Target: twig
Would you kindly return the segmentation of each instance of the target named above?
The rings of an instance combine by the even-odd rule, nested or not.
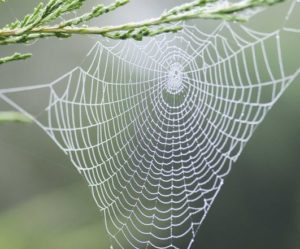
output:
[[[164,13],[160,17],[134,23],[128,23],[116,26],[99,27],[77,26],[78,24],[83,23],[126,4],[129,0],[122,0],[105,7],[102,5],[97,6],[90,12],[80,17],[69,20],[53,26],[37,26],[39,22],[44,23],[40,16],[28,26],[30,27],[22,28],[18,27],[14,28],[11,26],[0,30],[0,45],[19,43],[23,43],[35,39],[43,38],[51,36],[55,36],[67,38],[74,34],[83,35],[100,35],[114,39],[133,39],[140,40],[144,37],[156,35],[162,33],[150,28],[157,26],[174,23],[181,21],[193,19],[220,19],[228,21],[246,21],[236,14],[246,9],[275,4],[283,0],[245,0],[237,2],[227,2],[225,1],[219,2],[215,0],[199,0],[176,7]],[[181,28],[172,26],[160,28],[163,32],[177,32]],[[39,6],[35,12],[41,12],[45,14],[47,7],[41,11]]]

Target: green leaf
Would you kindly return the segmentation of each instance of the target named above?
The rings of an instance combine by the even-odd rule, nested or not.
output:
[[[0,58],[0,65],[8,62],[23,60],[30,58],[33,55],[29,53],[22,54],[20,53],[16,53],[10,56]]]
[[[9,123],[31,123],[32,121],[31,119],[24,115],[20,113],[16,112],[0,112],[0,124]]]

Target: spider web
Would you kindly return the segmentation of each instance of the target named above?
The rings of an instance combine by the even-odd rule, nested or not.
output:
[[[222,22],[207,31],[196,26],[184,23],[184,31],[174,35],[162,35],[142,43],[127,41],[113,43],[107,40],[99,41],[89,52],[85,65],[76,68],[50,84],[0,90],[1,98],[34,120],[70,158],[74,165],[87,181],[97,205],[104,214],[106,227],[114,248],[190,248],[199,229],[233,164],[237,159],[258,125],[262,122],[268,112],[289,85],[300,74],[299,62],[293,72],[287,72],[282,54],[281,36],[283,32],[297,34],[300,29],[291,19],[296,18],[299,1],[294,1],[291,5],[282,28],[268,33],[259,32],[244,26]],[[25,96],[39,101],[39,108],[33,107]],[[14,100],[21,95],[24,101],[18,100]]]

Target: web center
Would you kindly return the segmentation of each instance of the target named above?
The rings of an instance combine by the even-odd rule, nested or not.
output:
[[[168,78],[166,84],[166,88],[169,93],[173,94],[177,94],[181,92],[184,87],[183,80],[183,69],[181,65],[177,63],[171,66],[169,71],[168,74]]]

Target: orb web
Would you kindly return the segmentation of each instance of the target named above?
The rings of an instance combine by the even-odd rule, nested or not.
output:
[[[272,32],[264,33],[256,31],[244,26],[222,22],[213,29],[206,31],[194,25],[182,24],[185,30],[175,35],[165,34],[142,43],[124,41],[115,43],[105,40],[97,43],[88,54],[85,65],[78,67],[49,84],[0,90],[0,96],[18,110],[32,117],[36,122],[70,158],[74,165],[87,181],[95,201],[105,218],[106,229],[113,242],[113,248],[190,248],[199,229],[233,164],[237,159],[256,128],[263,120],[267,113],[289,85],[300,73],[299,65],[291,74],[286,72],[282,55],[281,36],[283,32],[297,33],[300,29],[286,25]],[[17,95],[34,97],[44,95],[37,111],[25,101],[23,104],[15,100]],[[286,24],[300,2],[295,0],[288,12]]]

